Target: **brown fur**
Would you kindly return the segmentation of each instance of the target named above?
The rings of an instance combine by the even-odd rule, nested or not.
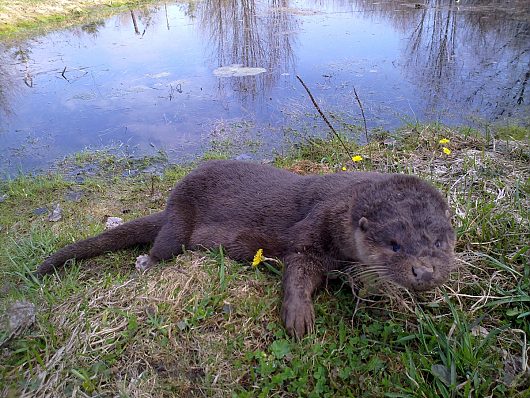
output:
[[[46,274],[70,259],[82,259],[140,244],[153,243],[150,253],[138,266],[146,268],[181,253],[184,246],[189,249],[223,247],[232,259],[249,262],[261,247],[267,257],[277,257],[284,262],[282,318],[289,333],[302,336],[313,328],[314,315],[311,297],[330,271],[352,268],[371,271],[382,278],[413,290],[426,290],[445,282],[452,267],[455,235],[449,221],[447,203],[435,188],[416,177],[396,174],[350,172],[321,176],[302,176],[269,166],[233,161],[210,161],[197,168],[176,185],[169,197],[165,211],[129,222],[91,238],[67,246],[46,259],[37,270],[37,274]]]

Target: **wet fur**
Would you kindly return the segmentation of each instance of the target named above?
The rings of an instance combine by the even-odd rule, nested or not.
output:
[[[66,246],[45,260],[37,270],[40,275],[47,274],[70,259],[83,259],[141,244],[154,243],[141,267],[146,268],[181,253],[183,249],[215,248],[221,245],[232,259],[250,262],[257,250],[262,248],[266,256],[279,258],[284,262],[282,318],[289,333],[300,337],[312,329],[314,321],[312,295],[323,282],[330,271],[342,270],[356,263],[359,269],[371,270],[381,277],[413,290],[426,290],[446,281],[453,262],[454,232],[449,222],[447,202],[435,188],[416,177],[396,174],[350,172],[321,176],[302,176],[269,166],[233,161],[209,161],[195,169],[174,187],[164,211],[129,222],[91,238]]]

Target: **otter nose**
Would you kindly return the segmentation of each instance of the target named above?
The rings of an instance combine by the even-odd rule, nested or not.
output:
[[[418,281],[422,281],[426,282],[431,281],[433,277],[434,271],[433,267],[432,267],[419,264],[417,265],[413,265],[412,268],[412,272]]]

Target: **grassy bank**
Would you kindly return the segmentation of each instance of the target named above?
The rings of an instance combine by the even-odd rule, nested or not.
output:
[[[0,38],[18,34],[30,33],[39,30],[76,25],[95,18],[99,18],[107,16],[119,11],[124,8],[154,2],[147,0],[0,0]]]
[[[356,163],[344,155],[345,150],[335,140],[315,140],[296,147],[289,156],[276,159],[276,165],[302,173],[326,173],[348,169],[414,173],[434,183],[446,194],[453,210],[458,237],[458,268],[448,283],[435,291],[415,297],[405,292],[369,294],[363,288],[353,290],[345,283],[331,284],[315,298],[316,332],[299,342],[287,337],[279,319],[280,277],[266,268],[254,268],[231,261],[220,251],[187,253],[139,276],[131,265],[142,249],[120,252],[73,264],[68,270],[39,282],[25,276],[51,252],[74,240],[85,238],[103,229],[106,215],[132,219],[161,209],[170,187],[193,167],[171,167],[160,175],[153,171],[164,158],[139,161],[101,154],[82,154],[70,160],[62,169],[91,170],[88,174],[67,173],[17,179],[2,183],[0,191],[0,304],[3,316],[2,347],[0,363],[0,396],[184,396],[434,397],[529,397],[528,341],[530,321],[529,211],[530,207],[530,149],[528,142],[484,136],[470,129],[451,130],[438,126],[410,126],[395,134],[380,134],[365,148],[346,141],[350,153],[364,157]],[[35,305],[37,315],[13,331],[7,326],[17,304]],[[47,220],[56,202],[62,209],[62,219],[54,223]]]

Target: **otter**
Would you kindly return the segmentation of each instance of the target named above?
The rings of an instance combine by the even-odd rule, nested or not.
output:
[[[186,249],[215,248],[221,245],[230,258],[243,262],[251,261],[258,249],[262,249],[265,256],[280,259],[284,265],[282,283],[283,297],[281,317],[288,333],[299,338],[312,331],[314,323],[313,294],[323,283],[329,273],[353,267],[374,272],[379,278],[415,291],[431,289],[447,281],[454,259],[455,234],[450,222],[450,212],[447,202],[435,187],[415,176],[369,172],[341,172],[336,174],[303,176],[271,166],[237,161],[207,161],[191,172],[173,187],[164,211],[128,222],[90,238],[68,245],[46,259],[35,272],[39,275],[47,274],[72,259],[84,259],[136,245],[153,243],[148,255],[137,257],[136,269],[146,270],[160,261],[169,259]]]

